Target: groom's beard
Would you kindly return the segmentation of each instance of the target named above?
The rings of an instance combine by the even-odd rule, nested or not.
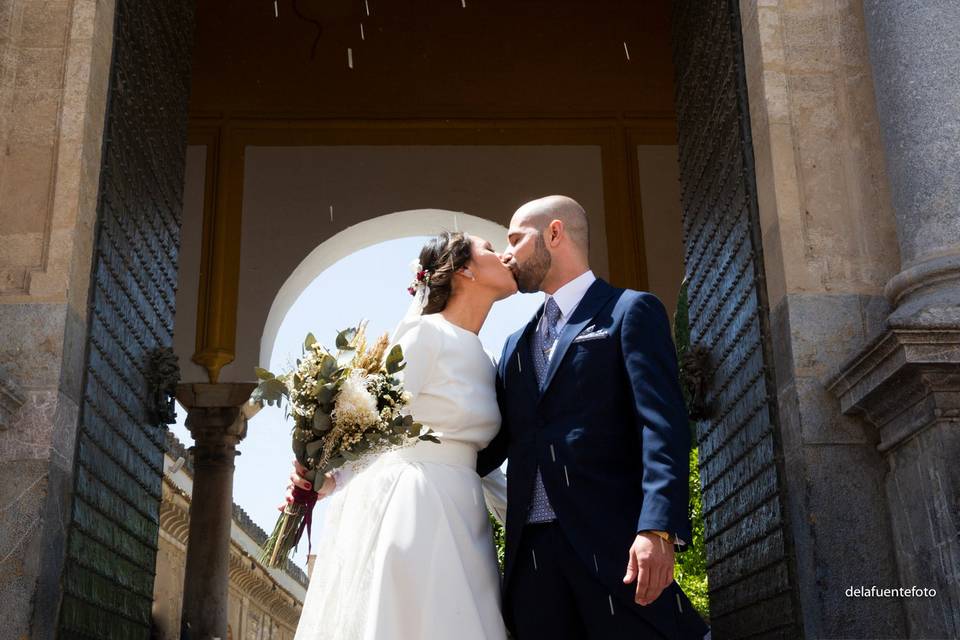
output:
[[[535,293],[539,291],[542,283],[552,264],[552,257],[545,244],[542,233],[537,238],[533,255],[523,263],[516,262],[514,275],[520,292],[525,293]]]

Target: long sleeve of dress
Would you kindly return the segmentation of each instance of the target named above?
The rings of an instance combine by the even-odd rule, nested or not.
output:
[[[440,354],[442,343],[442,337],[435,327],[426,322],[420,322],[415,324],[398,336],[396,342],[402,348],[405,366],[401,373],[404,389],[411,396],[411,404],[422,391],[434,368],[434,363]]]

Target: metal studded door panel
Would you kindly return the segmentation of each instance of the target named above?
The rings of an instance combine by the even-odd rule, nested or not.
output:
[[[172,345],[173,322],[185,150],[194,0],[151,1],[117,0],[113,52],[103,150],[83,392],[75,462],[75,479],[59,623],[60,638],[150,638],[165,429],[149,418],[153,399],[147,380],[148,356],[155,348]]]
[[[718,639],[750,637],[799,637],[801,633],[785,499],[769,343],[768,320],[742,52],[739,12],[736,0],[675,0],[673,21],[681,187],[691,343],[707,348],[709,355],[706,395],[708,418],[697,424],[713,634]]]

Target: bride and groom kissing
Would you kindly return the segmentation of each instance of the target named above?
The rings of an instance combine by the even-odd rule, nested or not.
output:
[[[520,640],[649,638],[702,639],[709,629],[673,579],[675,551],[691,540],[688,501],[690,435],[667,313],[658,299],[649,293],[616,288],[595,277],[588,264],[589,229],[586,211],[568,196],[549,196],[524,204],[511,219],[505,252],[497,254],[488,241],[462,233],[440,233],[423,247],[415,293],[423,300],[392,336],[405,355],[404,386],[410,395],[409,412],[440,435],[441,445],[426,442],[384,453],[362,469],[332,473],[317,490],[328,505],[296,640],[342,639],[399,640],[502,639],[509,633]],[[493,304],[518,292],[545,292],[545,302],[531,320],[507,339],[497,363],[492,362],[477,336]],[[504,493],[499,468],[507,460],[505,569],[501,580],[492,544],[484,497],[496,513]],[[298,465],[290,483],[311,490]]]

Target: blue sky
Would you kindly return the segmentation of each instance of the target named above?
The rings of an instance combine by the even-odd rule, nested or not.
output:
[[[406,289],[412,279],[408,264],[417,257],[427,237],[407,237],[376,244],[353,253],[321,273],[304,291],[291,308],[281,326],[270,362],[271,371],[277,372],[291,366],[300,352],[304,337],[310,331],[324,344],[331,346],[337,332],[366,318],[370,337],[392,331],[409,307],[411,298]],[[238,446],[241,453],[236,462],[234,500],[269,534],[278,514],[276,507],[282,500],[291,466],[290,425],[284,419],[282,409],[266,407],[250,421],[247,438]],[[495,304],[479,336],[486,349],[498,356],[505,338],[528,320],[542,301],[542,294],[519,294]],[[171,427],[179,439],[189,446],[192,441],[184,425],[185,413],[179,409],[177,423]],[[304,539],[293,560],[305,568],[306,544]],[[316,513],[313,537],[317,537],[322,514],[322,502]],[[503,239],[489,239],[501,250]]]

